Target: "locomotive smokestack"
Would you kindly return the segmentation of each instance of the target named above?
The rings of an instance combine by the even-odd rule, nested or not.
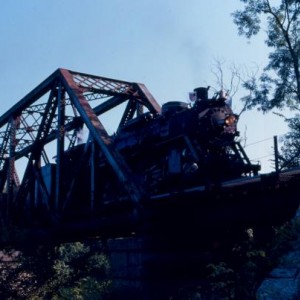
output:
[[[196,99],[201,101],[202,100],[208,100],[208,93],[209,87],[198,87],[200,88],[195,88],[194,91],[196,95]]]

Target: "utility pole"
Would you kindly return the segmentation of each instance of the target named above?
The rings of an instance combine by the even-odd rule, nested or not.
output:
[[[279,160],[278,145],[278,140],[277,136],[274,136],[273,141],[274,139],[274,150],[275,166],[275,172],[278,173],[279,169]]]

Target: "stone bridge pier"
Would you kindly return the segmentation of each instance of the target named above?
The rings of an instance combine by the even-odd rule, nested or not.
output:
[[[107,246],[111,263],[113,281],[117,299],[141,299],[145,300],[162,299],[175,299],[174,296],[180,294],[182,289],[186,289],[194,283],[196,278],[201,278],[205,261],[207,261],[209,254],[199,250],[199,246],[195,241],[188,243],[183,243],[179,238],[172,240],[160,238],[146,237],[129,237],[125,238],[117,238],[108,240]]]

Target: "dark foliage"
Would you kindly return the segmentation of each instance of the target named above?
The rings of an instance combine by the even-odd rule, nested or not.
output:
[[[299,109],[300,97],[300,71],[299,67],[300,49],[300,2],[297,0],[282,0],[278,6],[272,6],[272,1],[266,0],[241,0],[244,4],[244,10],[235,11],[233,14],[234,23],[237,25],[239,34],[245,36],[249,39],[260,32],[263,29],[266,33],[266,38],[265,42],[270,49],[268,64],[265,66],[263,74],[258,78],[253,77],[244,83],[244,87],[250,92],[248,96],[243,99],[247,102],[247,109],[255,107],[264,112],[268,111],[274,108],[280,108],[287,107],[291,109]]]
[[[253,77],[244,82],[244,87],[250,93],[242,99],[246,102],[246,109],[251,109],[255,107],[262,112],[267,112],[275,108],[278,109],[288,108],[292,111],[298,111],[300,102],[300,4],[299,0],[281,0],[277,6],[273,6],[271,0],[241,0],[244,4],[244,10],[237,10],[232,14],[234,22],[237,25],[239,34],[244,36],[249,39],[260,32],[263,29],[267,35],[265,41],[270,50],[268,64],[265,66],[264,71],[259,78]],[[291,131],[283,139],[284,141],[280,163],[281,170],[299,165],[300,143],[300,127],[299,114],[286,120]]]
[[[111,288],[111,282],[109,278],[109,263],[105,255],[102,253],[100,248],[91,250],[91,247],[80,242],[62,244],[55,247],[44,246],[40,246],[29,254],[11,249],[1,251],[0,288],[0,299],[100,299],[107,299]]]

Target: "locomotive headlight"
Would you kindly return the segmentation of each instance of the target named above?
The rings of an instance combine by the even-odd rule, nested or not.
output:
[[[231,126],[235,124],[237,122],[237,118],[236,116],[232,114],[232,115],[227,116],[225,119],[225,123],[227,126]]]

